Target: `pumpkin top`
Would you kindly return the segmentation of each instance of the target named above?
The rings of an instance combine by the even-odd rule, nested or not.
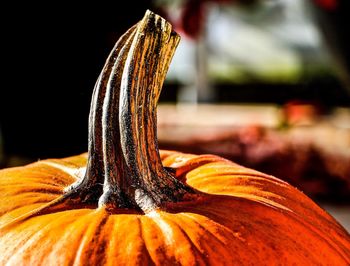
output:
[[[145,264],[149,262],[159,265],[176,262],[182,265],[207,264],[213,265],[238,264],[246,265],[264,262],[268,265],[282,264],[287,265],[294,263],[298,265],[324,263],[332,265],[347,265],[350,260],[350,238],[348,233],[330,216],[300,191],[277,178],[246,168],[214,155],[197,155],[185,154],[173,151],[159,151],[164,166],[173,168],[175,177],[203,193],[203,197],[191,202],[172,203],[144,214],[125,209],[111,212],[105,206],[99,207],[82,205],[73,207],[63,204],[47,213],[33,215],[38,210],[63,196],[65,188],[83,177],[86,170],[87,154],[61,159],[44,160],[27,166],[0,170],[0,191],[5,196],[0,199],[1,212],[0,221],[1,234],[0,246],[3,256],[3,261],[17,263],[25,261],[35,264],[46,264],[54,261],[60,265],[74,261],[82,265],[88,261],[94,264],[113,262],[117,261],[121,264]]]

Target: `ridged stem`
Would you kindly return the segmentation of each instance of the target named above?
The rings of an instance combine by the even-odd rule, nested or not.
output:
[[[173,177],[163,166],[160,158],[157,137],[157,121],[156,106],[167,71],[180,38],[172,29],[171,25],[166,20],[148,10],[143,19],[123,35],[113,49],[99,77],[93,94],[89,119],[89,141],[87,170],[84,178],[69,188],[68,193],[79,197],[82,202],[112,208],[126,208],[145,211],[158,207],[170,202],[176,202],[184,200],[186,196],[195,194],[194,190]]]

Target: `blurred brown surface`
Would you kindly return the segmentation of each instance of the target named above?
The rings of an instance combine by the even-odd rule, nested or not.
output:
[[[350,202],[350,110],[346,108],[336,108],[329,113],[325,114],[316,107],[308,104],[299,104],[293,103],[281,107],[272,105],[209,105],[187,106],[163,105],[159,106],[159,144],[161,148],[172,149],[199,154],[211,153],[219,155],[244,165],[276,176],[287,181],[301,190],[315,200],[325,200],[329,202]]]

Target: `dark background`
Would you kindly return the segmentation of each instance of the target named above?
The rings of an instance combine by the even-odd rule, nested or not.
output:
[[[87,124],[90,101],[93,87],[107,57],[115,42],[126,30],[143,17],[145,10],[152,7],[149,1],[123,1],[122,7],[119,0],[112,3],[87,4],[74,7],[66,4],[32,5],[13,4],[3,11],[9,12],[8,20],[3,25],[2,42],[4,46],[1,63],[0,125],[4,141],[4,153],[9,156],[14,155],[36,159],[41,158],[66,156],[85,151],[87,147]]]
[[[32,3],[25,5],[16,2],[2,11],[8,16],[3,23],[1,60],[0,119],[0,127],[2,131],[5,159],[14,155],[34,159],[53,157],[63,157],[87,151],[87,124],[90,101],[93,88],[103,64],[115,42],[128,28],[142,18],[146,9],[157,11],[152,1],[122,1],[114,1],[113,3],[85,4],[77,7],[65,4],[36,5]],[[281,104],[295,98],[320,102],[327,107],[339,105],[350,106],[349,95],[338,77],[328,77],[317,80],[307,80],[295,85],[278,84],[273,86],[265,84],[236,85],[238,89],[227,89],[233,85],[225,84],[218,85],[218,102],[273,102]],[[319,17],[326,39],[337,40],[329,42],[340,61],[344,61],[342,67],[348,68],[349,60],[348,44],[349,32],[349,1],[340,1],[341,5],[335,10],[319,9]],[[177,84],[168,84],[167,93],[162,92],[161,101],[176,101]]]

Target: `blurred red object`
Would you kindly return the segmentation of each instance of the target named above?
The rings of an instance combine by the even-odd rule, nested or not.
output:
[[[206,10],[205,5],[211,2],[213,3],[224,4],[236,3],[238,4],[249,5],[258,1],[256,0],[188,0],[184,2],[182,9],[181,14],[178,20],[174,21],[174,20],[165,10],[165,17],[171,21],[175,28],[177,32],[182,32],[188,37],[193,39],[197,39],[201,35],[203,28],[205,24],[206,14]]]
[[[295,125],[302,126],[311,125],[318,121],[319,120],[322,113],[322,108],[318,105],[317,104],[305,101],[300,101],[294,100],[296,101],[290,101],[286,103],[283,107],[284,117],[285,121],[284,121],[286,125],[291,126],[297,126]]]
[[[332,11],[330,10],[335,10],[338,6],[338,1],[336,0],[314,0],[315,3],[322,8],[326,9]]]

